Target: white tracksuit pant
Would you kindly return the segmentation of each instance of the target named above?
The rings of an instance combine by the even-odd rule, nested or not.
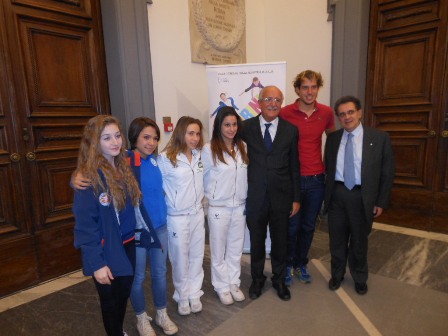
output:
[[[205,242],[204,213],[202,208],[198,213],[186,215],[167,216],[168,242],[169,257],[171,262],[172,268],[173,281],[175,290],[173,297],[176,302],[200,297],[203,295],[202,286],[204,276],[203,265]]]
[[[211,257],[211,277],[214,288],[217,293],[228,292],[231,285],[235,285],[240,286],[241,262],[246,222],[245,215],[245,205],[234,207],[217,207],[209,206],[208,213],[208,220]]]

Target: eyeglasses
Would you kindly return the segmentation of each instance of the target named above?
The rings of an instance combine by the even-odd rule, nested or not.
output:
[[[263,98],[261,100],[268,103],[274,102],[276,103],[280,103],[283,101],[279,98],[267,97]]]
[[[350,116],[357,112],[357,110],[349,110],[346,112],[342,112],[337,114],[338,117],[341,118],[345,118],[346,116]]]

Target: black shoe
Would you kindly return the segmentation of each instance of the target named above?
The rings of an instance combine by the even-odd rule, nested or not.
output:
[[[251,285],[249,289],[249,297],[252,299],[256,299],[261,296],[263,287],[264,287],[264,282],[256,281],[252,281]]]
[[[329,280],[329,285],[328,285],[330,290],[336,290],[340,287],[342,280],[342,279],[340,280],[333,277]]]
[[[368,287],[366,283],[355,283],[355,288],[356,292],[360,295],[365,295],[367,293],[368,289]]]
[[[279,282],[274,282],[273,284],[273,288],[277,290],[277,294],[279,298],[285,301],[287,301],[291,299],[291,295],[289,290],[286,285],[283,281]]]

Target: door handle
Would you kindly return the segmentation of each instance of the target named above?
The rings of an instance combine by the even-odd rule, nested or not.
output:
[[[29,161],[34,161],[36,158],[36,154],[33,152],[28,152],[26,155],[26,159]]]
[[[433,130],[429,130],[427,134],[429,138],[430,137],[432,138],[436,136],[436,132]]]
[[[443,132],[442,130],[441,136],[444,138],[448,138],[448,130],[444,130]]]
[[[20,154],[16,153],[12,153],[10,156],[10,160],[13,162],[19,162],[21,158]]]

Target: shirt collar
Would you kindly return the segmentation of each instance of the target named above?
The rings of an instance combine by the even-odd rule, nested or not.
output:
[[[306,113],[300,109],[299,104],[300,98],[297,98],[294,105],[293,105],[295,110],[299,112]],[[315,100],[314,109],[312,113],[313,113],[319,110],[319,106],[320,104],[316,101],[318,100]]]
[[[354,137],[356,137],[362,133],[363,131],[363,129],[362,122],[351,132],[347,132],[344,128],[344,135],[347,136],[348,136],[348,133],[352,133]]]
[[[260,113],[260,125],[264,128],[266,123],[271,123],[276,129],[277,127],[279,118],[277,117],[273,120],[269,122],[264,119]]]

